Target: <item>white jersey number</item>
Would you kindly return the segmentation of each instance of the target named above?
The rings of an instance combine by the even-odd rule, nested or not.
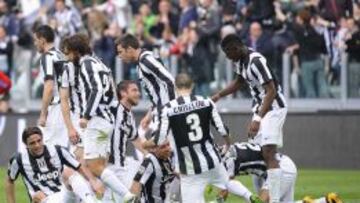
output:
[[[200,119],[198,114],[194,113],[191,113],[193,114],[189,114],[186,118],[186,121],[189,126],[190,124],[190,129],[193,131],[188,133],[189,139],[189,140],[194,142],[197,141],[201,140],[203,136],[203,132],[201,127],[200,124]]]

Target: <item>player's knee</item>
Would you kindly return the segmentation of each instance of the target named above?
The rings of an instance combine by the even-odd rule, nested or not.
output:
[[[276,158],[277,149],[275,145],[267,145],[269,146],[264,146],[262,149],[262,153],[265,161],[267,164],[268,165],[276,162],[276,163],[278,162]]]
[[[89,169],[95,176],[100,177],[102,173],[105,168],[105,161],[103,160],[85,160],[86,164]]]

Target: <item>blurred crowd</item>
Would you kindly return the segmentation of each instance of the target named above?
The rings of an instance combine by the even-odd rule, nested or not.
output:
[[[134,79],[135,65],[126,65],[117,62],[114,39],[126,33],[135,34],[141,41],[143,47],[156,52],[173,74],[184,72],[190,73],[196,83],[196,94],[208,95],[217,88],[224,86],[229,80],[228,70],[232,65],[220,50],[219,41],[228,34],[235,33],[241,36],[246,44],[254,50],[263,54],[272,70],[281,82],[283,67],[282,59],[284,52],[291,55],[291,70],[289,76],[292,97],[312,98],[319,97],[326,98],[337,97],[332,88],[338,86],[340,81],[343,53],[347,53],[348,83],[348,96],[353,97],[360,97],[360,1],[356,0],[0,0],[0,70],[14,82],[10,97],[20,100],[25,94],[33,98],[41,96],[41,80],[39,76],[39,56],[34,50],[32,39],[32,28],[42,24],[50,24],[57,32],[57,45],[61,38],[78,32],[87,33],[90,37],[95,54],[112,70],[120,69],[123,78]],[[26,78],[30,75],[24,73],[30,73],[31,81]]]

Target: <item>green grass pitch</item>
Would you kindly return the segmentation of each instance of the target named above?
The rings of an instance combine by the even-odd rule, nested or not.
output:
[[[344,203],[360,203],[360,171],[340,170],[299,170],[298,179],[297,178],[295,197],[297,199],[302,199],[305,195],[309,195],[313,197],[319,197],[329,192],[337,192],[344,201]],[[16,197],[18,203],[25,203],[29,202],[25,188],[20,178],[16,183]],[[5,203],[5,191],[4,184],[6,176],[6,171],[3,167],[0,170],[0,179],[1,183],[0,188],[0,203]],[[239,178],[248,188],[252,189],[252,186],[250,178],[245,176]],[[240,203],[245,202],[231,194],[226,202],[231,203]],[[215,199],[216,190],[213,190],[210,194],[206,194],[208,201]]]

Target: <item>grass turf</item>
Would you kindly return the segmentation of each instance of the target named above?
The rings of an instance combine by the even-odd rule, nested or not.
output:
[[[296,185],[295,196],[296,199],[302,199],[304,196],[309,195],[313,197],[320,197],[324,195],[329,192],[334,192],[338,193],[345,203],[360,203],[360,171],[342,170],[312,170],[304,169],[299,171],[298,177]],[[16,198],[18,203],[24,203],[29,202],[27,195],[26,190],[20,178],[16,183]],[[4,186],[6,175],[6,169],[0,167],[0,203],[6,202],[5,197],[5,190]],[[238,203],[245,202],[240,198],[230,195],[226,202],[231,203]],[[250,177],[243,176],[239,178],[248,188],[252,189]],[[206,195],[208,201],[215,200],[216,190],[214,189],[211,193]]]

